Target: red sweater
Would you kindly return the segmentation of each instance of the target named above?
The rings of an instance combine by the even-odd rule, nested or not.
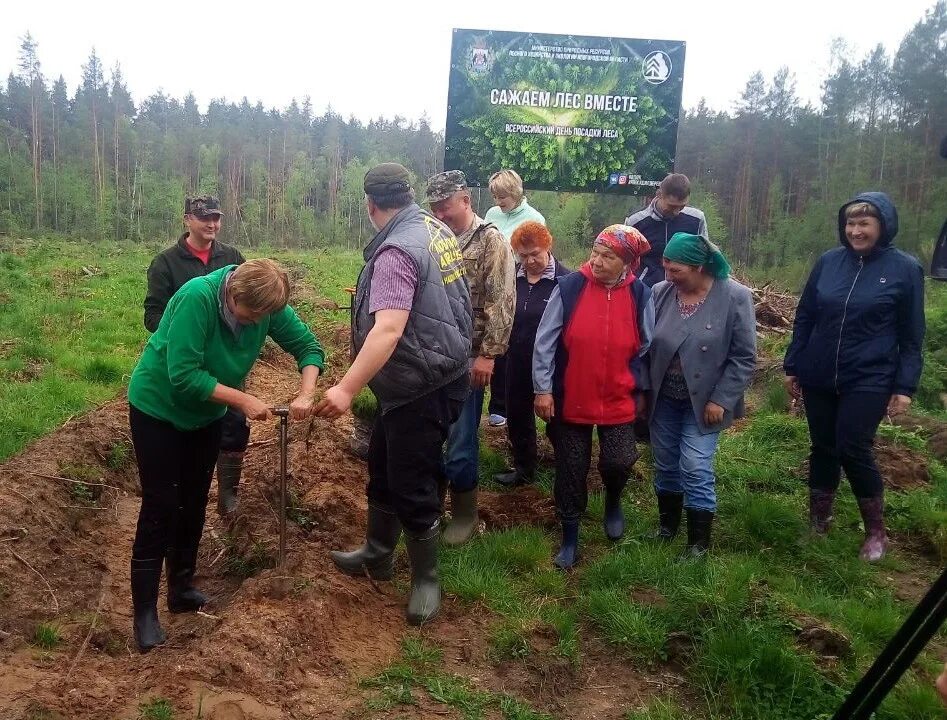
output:
[[[632,366],[641,348],[638,324],[638,311],[628,287],[636,277],[632,274],[610,289],[595,281],[586,263],[579,271],[587,278],[562,334],[562,343],[568,358],[563,379],[564,390],[561,414],[564,421],[579,424],[611,425],[631,422],[637,415],[635,397],[639,388]]]

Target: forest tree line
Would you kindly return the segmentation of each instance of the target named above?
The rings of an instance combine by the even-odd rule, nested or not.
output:
[[[242,246],[361,247],[372,232],[364,213],[361,183],[366,170],[379,161],[400,160],[415,174],[417,188],[442,166],[443,136],[427,120],[343,118],[330,107],[318,113],[307,98],[280,110],[247,101],[212,100],[202,114],[192,93],[180,100],[157,91],[136,106],[119,65],[107,70],[94,48],[82,68],[81,81],[71,96],[62,75],[52,81],[44,74],[37,42],[28,33],[22,38],[18,62],[0,91],[0,234],[27,236],[56,234],[85,239],[127,239],[165,243],[180,233],[184,195],[207,191],[220,195],[226,217],[223,238]],[[706,212],[711,234],[739,265],[760,269],[802,267],[834,241],[837,206],[859,189],[884,189],[894,197],[902,217],[898,245],[926,260],[947,210],[947,163],[938,158],[937,147],[947,128],[947,2],[940,0],[916,23],[893,53],[880,45],[856,58],[841,40],[834,43],[818,107],[799,101],[791,68],[783,67],[771,78],[753,73],[731,111],[711,111],[704,102],[682,114],[675,169],[692,177],[692,203]],[[597,230],[622,218],[648,199],[599,195],[535,192],[529,198],[545,215],[564,257],[580,253]],[[492,203],[485,188],[475,196],[482,212]]]

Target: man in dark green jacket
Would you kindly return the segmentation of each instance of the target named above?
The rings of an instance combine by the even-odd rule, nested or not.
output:
[[[144,305],[144,323],[149,332],[155,332],[171,298],[186,282],[229,265],[240,265],[245,259],[236,248],[218,241],[217,236],[221,228],[222,216],[219,199],[212,195],[202,195],[185,199],[184,222],[187,229],[175,245],[156,255],[148,269],[148,287]],[[223,420],[221,450],[217,462],[218,492],[218,513],[223,517],[231,517],[237,507],[237,493],[247,444],[249,440],[249,427],[245,418],[238,410],[228,410]]]

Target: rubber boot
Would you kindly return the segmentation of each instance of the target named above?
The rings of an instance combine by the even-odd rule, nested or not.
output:
[[[514,470],[496,474],[494,476],[494,481],[500,485],[509,488],[532,484],[535,480],[535,472],[529,471],[517,466]]]
[[[133,633],[140,652],[145,653],[166,641],[166,635],[160,624],[157,609],[157,603],[162,566],[162,559],[139,560],[132,558],[130,576],[133,606]]]
[[[244,461],[244,452],[221,452],[218,457],[217,464],[218,499],[218,515],[222,517],[232,516],[238,506],[238,489]]]
[[[393,509],[369,504],[365,543],[359,548],[351,552],[333,551],[329,554],[337,568],[347,575],[356,576],[368,575],[374,580],[391,580],[394,572],[394,555],[398,540],[401,534],[401,524]]]
[[[653,538],[666,542],[671,542],[677,535],[681,522],[684,497],[682,493],[657,492],[657,500],[659,515],[659,528]]]
[[[621,492],[613,492],[606,489],[605,494],[605,505],[603,523],[605,533],[609,540],[616,541],[623,536],[625,528],[625,520],[621,503]]]
[[[562,570],[570,569],[576,562],[578,558],[578,545],[579,521],[562,522],[562,541],[560,549],[553,562],[556,567]]]
[[[687,522],[688,538],[684,553],[684,557],[697,558],[705,556],[709,550],[711,542],[711,533],[714,513],[709,511],[687,508]]]
[[[810,488],[809,499],[809,508],[810,530],[813,535],[823,536],[828,533],[832,519],[832,510],[835,496],[835,492],[814,488]]]
[[[407,621],[413,625],[422,625],[433,619],[440,610],[441,590],[439,582],[437,565],[438,549],[439,522],[435,522],[428,530],[416,537],[405,532],[406,546],[411,568],[411,592],[406,613]]]
[[[193,581],[196,565],[196,552],[180,551],[174,548],[170,548],[167,553],[165,564],[168,588],[167,597],[167,605],[170,613],[179,613],[196,612],[209,602],[209,597],[193,586]]]
[[[477,487],[465,492],[450,490],[452,519],[443,532],[442,537],[445,544],[452,546],[462,545],[472,537],[477,529],[479,522],[477,497],[478,493]]]
[[[884,558],[887,550],[888,542],[883,517],[883,511],[884,503],[883,496],[871,498],[856,498],[865,528],[866,537],[860,552],[860,558],[868,562],[877,562]]]

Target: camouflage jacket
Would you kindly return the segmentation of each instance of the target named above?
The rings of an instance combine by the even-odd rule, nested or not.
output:
[[[496,357],[506,353],[513,322],[515,303],[515,285],[514,262],[510,246],[496,227],[475,215],[473,223],[467,231],[458,235],[457,240],[464,257],[466,276],[469,284],[473,315],[473,325],[472,358],[481,355]]]

